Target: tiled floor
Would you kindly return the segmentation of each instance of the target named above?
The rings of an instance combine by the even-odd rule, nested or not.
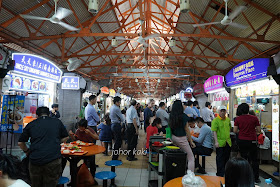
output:
[[[147,171],[148,166],[147,161],[148,163],[148,157],[143,155],[137,155],[138,161],[128,162],[125,155],[121,155],[119,158],[124,163],[120,166],[116,167],[116,172],[117,176],[115,180],[116,185],[120,187],[122,186],[127,187],[148,187],[148,169]],[[206,168],[207,175],[212,176],[216,176],[216,159],[215,161],[216,155],[214,151],[210,157],[206,157]],[[96,155],[96,164],[99,165],[96,172],[105,171],[110,171],[110,167],[104,165],[106,161],[111,160],[111,156],[105,156],[102,154],[98,154],[100,155]],[[145,147],[145,138],[146,136],[143,130],[140,130],[140,137],[138,143],[137,149],[141,150],[141,149]],[[63,176],[70,177],[69,166],[67,166],[64,171]],[[151,179],[157,179],[156,173],[152,172]],[[100,186],[102,186],[102,180],[96,179]],[[264,186],[264,180],[265,179],[261,178],[262,182],[260,185],[260,187]],[[123,145],[123,150],[126,149],[126,145]],[[97,143],[98,144],[101,142]]]

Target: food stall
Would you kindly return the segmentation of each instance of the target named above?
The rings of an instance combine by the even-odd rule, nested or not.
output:
[[[272,149],[270,148],[267,150],[261,150],[260,159],[263,160],[269,160],[273,159],[279,161],[279,138],[278,134],[279,122],[279,87],[277,83],[272,79],[267,76],[267,70],[269,66],[270,60],[269,58],[257,58],[242,62],[229,71],[227,75],[225,76],[226,80],[226,85],[231,88],[234,95],[234,99],[232,108],[233,112],[233,117],[236,117],[236,112],[238,105],[242,103],[246,103],[250,106],[250,110],[254,111],[259,119],[261,126],[262,130],[264,130],[266,136],[271,140],[272,144]],[[272,132],[275,135],[272,139]]]
[[[218,110],[221,105],[226,106],[227,106],[228,109],[229,101],[229,94],[226,90],[224,86],[224,77],[220,75],[215,75],[210,77],[205,81],[204,86],[204,90],[208,95],[208,101],[211,102],[212,106],[212,107],[216,106]]]
[[[55,98],[55,90],[56,84],[61,82],[62,71],[52,62],[42,57],[31,54],[19,53],[13,53],[11,58],[15,61],[14,70],[9,72],[3,80],[3,89],[1,90],[6,90],[2,98],[1,117],[1,126],[0,131],[8,133],[12,132],[12,139],[14,139],[15,146],[17,145],[16,143],[19,136],[18,134],[13,135],[13,133],[22,133],[22,129],[24,128],[27,123],[35,119],[36,115],[36,109],[41,106],[46,106],[50,108],[54,102]],[[1,146],[6,143],[9,137],[8,134],[6,139],[1,138]],[[13,124],[15,124],[16,122],[16,128]]]
[[[193,89],[193,95],[195,99],[198,103],[200,108],[204,108],[205,107],[205,103],[209,100],[208,99],[205,94],[204,89],[204,85],[202,84],[196,84]]]

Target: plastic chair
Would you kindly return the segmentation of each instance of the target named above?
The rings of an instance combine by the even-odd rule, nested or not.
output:
[[[98,180],[99,179],[103,180],[103,187],[107,187],[107,180],[114,179],[116,177],[116,173],[111,171],[101,171],[103,172],[99,172],[95,174],[95,176]]]
[[[107,161],[106,160],[105,165],[110,166],[111,166],[111,172],[115,172],[115,167],[121,165],[122,165],[122,161],[118,160],[109,160],[111,161]],[[111,183],[110,187],[115,187],[116,185],[115,184],[114,177],[111,181]]]
[[[63,187],[64,185],[65,184],[69,182],[70,181],[69,178],[61,176],[59,179],[58,184],[59,186]]]

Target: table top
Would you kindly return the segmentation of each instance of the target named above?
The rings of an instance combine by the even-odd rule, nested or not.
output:
[[[102,153],[106,150],[105,149],[103,146],[95,145],[91,145],[89,146],[81,146],[81,150],[86,151],[84,152],[89,151],[85,154],[83,155],[67,154],[63,154],[62,152],[62,156],[70,156],[68,157],[77,156],[91,156]]]
[[[212,176],[208,176],[202,175],[204,176],[198,176],[200,177],[204,180],[207,186],[208,187],[219,187],[221,186],[220,184],[220,180],[224,185],[225,181],[224,177]],[[179,178],[176,178],[167,182],[164,186],[165,187],[183,187],[182,182],[182,177],[177,177]]]

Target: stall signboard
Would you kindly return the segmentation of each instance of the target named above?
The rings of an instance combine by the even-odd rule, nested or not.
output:
[[[280,158],[279,157],[279,96],[272,96],[272,159],[279,162]]]
[[[221,92],[214,93],[214,101],[228,101],[229,99],[229,93],[225,91],[221,91]]]
[[[101,93],[108,94],[109,94],[109,90],[108,87],[102,87],[101,89]]]
[[[224,77],[219,75],[215,75],[210,77],[209,77],[204,84],[204,90],[207,94],[207,92],[223,88]]]
[[[193,88],[193,94],[194,96],[198,96],[204,93],[204,85],[202,84],[196,84]]]
[[[261,79],[267,77],[267,70],[269,66],[269,58],[255,58],[257,59],[253,59],[242,62],[229,71],[225,77],[226,77],[226,84],[228,87],[255,80]]]
[[[77,76],[63,76],[62,79],[62,89],[77,90],[80,88],[79,83],[79,77]]]
[[[47,81],[58,83],[60,83],[61,82],[62,72],[55,64],[48,60],[42,57],[30,54],[22,53],[13,53],[11,58],[15,61],[14,72],[18,73],[23,74]]]
[[[0,131],[5,132],[13,130],[14,133],[22,133],[23,131],[23,124],[24,112],[24,108],[25,96],[11,95],[5,95],[4,94],[3,99],[1,114],[1,122]]]
[[[7,75],[11,77],[10,89],[12,90],[16,90],[30,92],[43,93],[47,93],[49,92],[50,84],[46,82],[30,78],[24,76],[20,76],[15,74],[9,74]]]
[[[115,97],[116,93],[114,89],[110,89],[109,92],[109,96],[114,97]]]

